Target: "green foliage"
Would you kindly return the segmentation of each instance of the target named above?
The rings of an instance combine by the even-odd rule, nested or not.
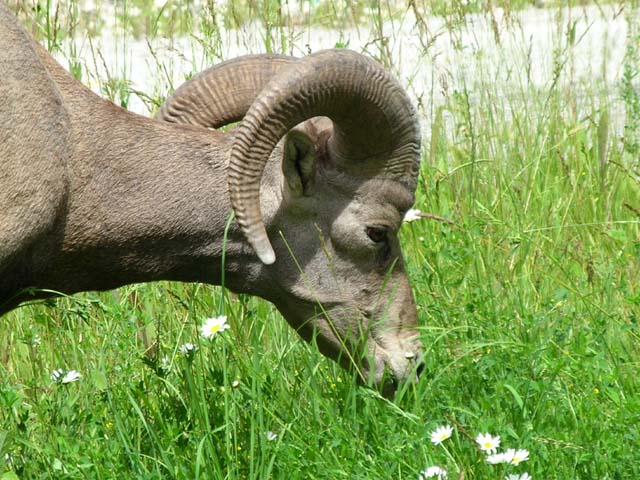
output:
[[[640,163],[638,160],[640,153],[640,77],[640,22],[637,17],[640,13],[640,7],[637,2],[633,2],[627,15],[629,29],[627,35],[627,45],[622,82],[622,97],[625,105],[627,121],[624,130],[624,148],[630,154],[633,161],[633,165],[636,169],[640,168]]]
[[[481,71],[463,87],[443,88],[443,100],[433,107],[416,207],[449,221],[423,219],[404,225],[401,237],[419,310],[420,327],[426,351],[426,371],[418,384],[406,386],[392,402],[355,385],[354,379],[300,340],[269,303],[205,286],[162,283],[132,286],[102,294],[86,294],[21,308],[7,315],[0,324],[0,480],[50,478],[231,479],[240,478],[415,479],[426,466],[438,464],[450,470],[449,478],[502,478],[508,473],[528,471],[535,478],[617,479],[640,478],[640,381],[636,373],[640,359],[640,185],[630,163],[637,159],[628,140],[638,129],[632,114],[621,127],[612,114],[621,103],[633,113],[638,36],[629,35],[621,96],[562,87],[572,50],[557,41],[555,81],[543,87],[530,82],[508,92]],[[265,48],[305,49],[304,40],[293,34],[293,23],[276,2],[228,2],[226,7],[166,1],[160,16],[151,2],[116,3],[114,18],[102,18],[94,25],[114,23],[125,44],[128,36],[181,35],[197,23],[192,41],[209,44],[208,59],[222,57],[221,28],[240,25],[255,14],[261,22]],[[63,38],[96,33],[86,22],[92,15],[62,2],[55,4],[22,5],[21,19],[55,51]],[[334,28],[374,9],[379,16],[372,28],[388,31],[387,18],[400,13],[381,2],[322,2],[314,3],[305,22],[323,24],[318,18],[333,17]],[[104,95],[126,106],[133,92],[155,101],[158,91],[131,92],[125,69],[99,77],[90,63],[102,64],[97,52],[87,66],[69,54],[84,82],[96,81]],[[503,448],[527,448],[531,458],[518,468],[488,465],[472,440],[481,431],[501,435]],[[232,328],[208,341],[199,336],[199,326],[223,307]],[[454,425],[454,437],[435,447],[428,438],[434,428],[443,424]],[[80,371],[82,379],[66,384],[53,383],[51,373],[57,368]],[[462,23],[470,12],[488,12],[481,3],[440,3],[458,8]],[[394,57],[379,38],[374,53],[394,69]],[[425,16],[432,4],[412,3],[415,11]],[[429,93],[417,92],[425,115]],[[447,23],[455,43],[460,23]],[[184,354],[179,348],[189,341],[198,349]],[[159,76],[166,68],[158,59]]]

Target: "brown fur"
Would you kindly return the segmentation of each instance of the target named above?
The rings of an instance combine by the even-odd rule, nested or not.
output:
[[[0,229],[0,315],[30,298],[48,296],[41,288],[71,294],[79,291],[112,289],[129,283],[162,280],[193,281],[220,284],[224,226],[232,211],[227,192],[227,164],[235,133],[224,134],[196,127],[163,123],[133,114],[101,99],[72,78],[47,52],[29,38],[5,5],[0,1]],[[308,138],[314,168],[287,168],[286,161],[299,162],[295,154],[283,156],[288,137],[274,149],[262,179],[260,210],[278,258],[274,265],[263,266],[234,222],[226,247],[226,285],[233,290],[261,296],[275,304],[293,327],[309,340],[315,330],[322,352],[349,367],[355,362],[363,377],[381,385],[386,368],[400,381],[415,376],[415,361],[421,351],[416,332],[417,312],[403,265],[397,234],[404,213],[413,201],[413,193],[400,183],[387,179],[359,178],[339,172],[326,156],[326,132],[311,122],[301,128],[303,138]],[[366,234],[368,225],[385,225],[389,230],[389,243],[383,248],[372,243]]]

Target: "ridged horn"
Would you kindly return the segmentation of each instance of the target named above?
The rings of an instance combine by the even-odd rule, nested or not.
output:
[[[303,58],[284,68],[274,76],[260,93],[237,128],[230,158],[228,178],[231,202],[237,219],[247,239],[263,263],[270,264],[275,261],[275,254],[267,235],[260,211],[260,184],[263,171],[271,153],[280,139],[293,127],[310,118],[320,116],[329,117],[333,123],[333,131],[328,141],[330,156],[339,163],[339,167],[357,175],[391,178],[403,183],[413,193],[417,183],[420,154],[420,131],[415,109],[402,87],[377,63],[355,52],[347,50],[325,50]]]
[[[223,62],[199,73],[184,83],[165,101],[154,117],[162,121],[173,123],[189,124],[209,128],[217,128],[241,120],[263,87],[280,69],[296,61],[295,57],[268,54],[264,55],[247,55]]]

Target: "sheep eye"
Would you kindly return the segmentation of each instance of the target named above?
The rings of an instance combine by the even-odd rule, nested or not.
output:
[[[366,231],[367,235],[373,242],[378,243],[386,242],[388,237],[387,229],[378,227],[367,227]]]

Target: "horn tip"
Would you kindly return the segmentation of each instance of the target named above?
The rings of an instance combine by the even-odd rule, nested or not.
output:
[[[266,250],[257,251],[257,254],[263,264],[268,265],[272,265],[275,261],[276,258],[273,249],[269,246],[268,250],[264,251]]]
[[[262,263],[266,265],[271,265],[275,262],[276,256],[271,244],[265,234],[261,239],[260,236],[251,238],[251,235],[249,238],[249,242],[252,246],[257,255]]]

